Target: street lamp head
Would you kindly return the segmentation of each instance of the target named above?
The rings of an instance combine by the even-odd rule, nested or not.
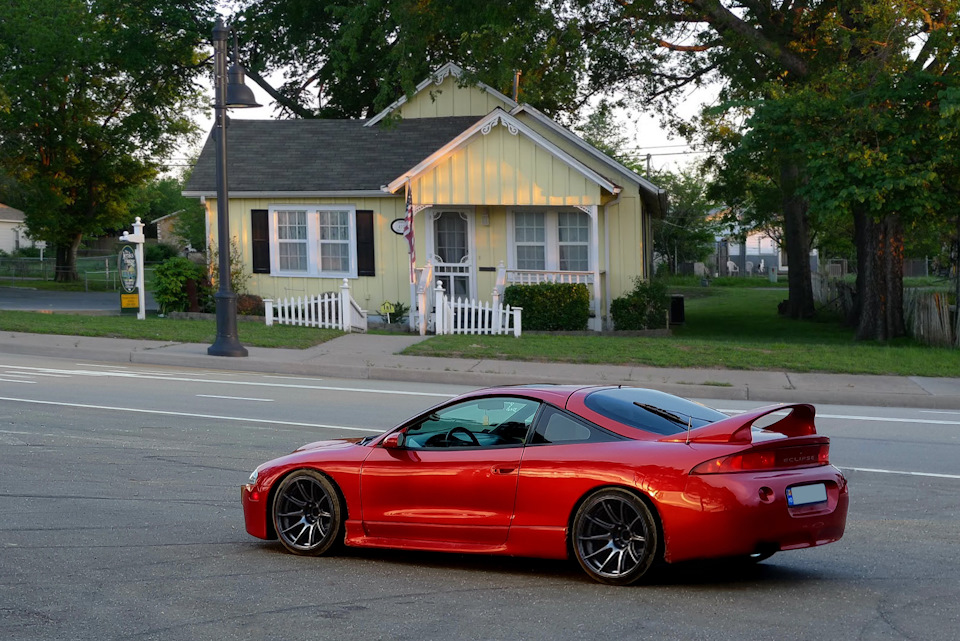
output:
[[[252,90],[244,84],[245,71],[242,65],[237,62],[235,62],[229,66],[227,73],[226,102],[225,106],[228,108],[249,108],[263,106],[257,102]]]

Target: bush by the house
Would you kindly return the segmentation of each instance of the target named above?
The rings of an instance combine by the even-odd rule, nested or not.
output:
[[[265,306],[262,298],[258,296],[250,294],[242,294],[237,297],[237,311],[239,315],[265,316]]]
[[[523,308],[523,331],[579,331],[587,329],[590,312],[590,293],[586,285],[582,283],[573,284],[541,283],[536,285],[516,285],[507,287],[504,292],[502,304]]]
[[[144,263],[158,263],[174,257],[178,256],[179,252],[177,248],[171,245],[164,243],[146,243],[144,246]]]
[[[663,281],[657,280],[645,281],[638,277],[634,281],[634,289],[624,296],[614,299],[611,303],[611,315],[616,330],[633,330],[662,329],[667,327],[667,312],[669,305],[669,298],[666,285]]]
[[[190,311],[190,294],[188,290],[188,282],[193,282],[199,308],[204,311],[208,301],[210,288],[206,283],[206,275],[203,267],[182,257],[174,257],[163,262],[156,269],[154,281],[154,297],[159,306],[161,313]]]

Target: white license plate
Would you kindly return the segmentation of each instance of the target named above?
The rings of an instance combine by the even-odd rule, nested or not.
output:
[[[793,506],[797,506],[821,502],[825,502],[827,499],[826,487],[822,482],[815,484],[795,486],[786,489],[786,494],[788,505]]]

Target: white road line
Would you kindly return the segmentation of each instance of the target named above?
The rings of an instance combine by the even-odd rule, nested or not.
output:
[[[9,376],[25,377],[30,376],[48,377],[65,378],[69,378],[69,375],[61,374],[56,374],[37,372],[22,373],[8,371],[4,371],[2,375]],[[0,366],[1,369],[4,366]]]
[[[928,410],[920,410],[921,413],[945,414],[956,415],[960,415],[960,412],[956,411],[948,411]]]
[[[260,387],[274,387],[283,388],[366,393],[373,394],[452,398],[457,394],[374,389],[330,386],[302,385],[247,381],[227,380],[164,376],[159,380],[186,382],[220,384],[234,386],[242,385]],[[7,366],[13,369],[28,371],[47,372],[82,376],[136,378],[152,380],[151,377],[131,372],[108,372],[77,370],[69,370],[42,368],[23,366]]]
[[[954,479],[960,479],[960,475],[933,473],[918,472],[878,469],[868,468],[848,467],[844,466],[839,469],[862,472],[888,474],[906,475],[913,476]]]
[[[263,378],[280,379],[302,380],[305,381],[322,381],[326,379],[320,378],[313,378],[298,376],[292,376],[270,375],[264,375]]]
[[[295,422],[263,419],[201,414],[122,407],[105,406],[38,400],[4,397],[0,397],[0,401],[5,401],[67,407],[125,412],[188,417],[231,421],[318,428],[378,433],[384,431],[379,428],[368,428]]]
[[[198,394],[194,396],[205,398],[212,398],[234,400],[252,401],[269,402],[274,402],[274,399],[260,398],[241,397],[231,396],[211,395],[203,394]]]
[[[0,378],[0,382],[18,383],[27,384],[36,384],[36,381],[27,380],[13,379],[8,379]]]

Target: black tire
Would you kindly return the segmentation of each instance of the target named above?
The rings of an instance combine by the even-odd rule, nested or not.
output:
[[[280,543],[290,552],[300,555],[323,555],[342,541],[343,511],[338,493],[332,482],[320,473],[310,470],[301,470],[288,475],[279,485],[274,497],[272,509],[272,519]]]
[[[571,544],[573,552],[581,568],[594,580],[611,585],[628,585],[640,579],[652,566],[657,556],[659,540],[655,517],[646,503],[633,493],[623,489],[611,488],[596,492],[585,499],[574,516],[571,531]]]

